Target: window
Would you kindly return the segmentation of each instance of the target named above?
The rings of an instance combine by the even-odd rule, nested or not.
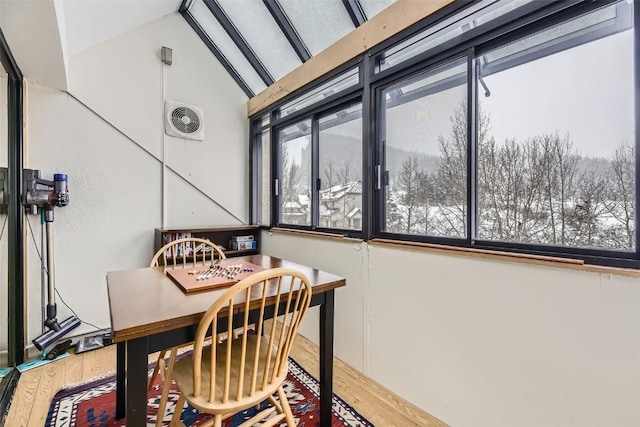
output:
[[[473,33],[478,33],[478,28],[497,20],[505,18],[512,19],[529,11],[533,0],[510,0],[506,1],[490,0],[483,0],[473,4],[459,14],[450,17],[422,31],[397,45],[382,52],[377,59],[377,71],[381,72],[427,52],[443,51],[465,39],[470,38]]]
[[[384,103],[384,185],[384,221],[382,230],[391,233],[412,234],[464,238],[467,234],[467,106],[467,69],[466,58],[461,58],[391,85],[382,91]]]
[[[284,224],[299,225],[311,225],[311,120],[305,120],[278,131],[278,141],[280,164],[280,187],[279,192],[281,198],[279,222]]]
[[[345,65],[344,69],[273,107],[271,123],[262,123],[261,131],[270,130],[277,144],[275,159],[263,159],[262,170],[276,170],[277,194],[270,194],[274,215],[271,224],[373,238],[383,238],[576,258],[592,263],[640,268],[636,205],[637,193],[636,138],[638,97],[634,23],[640,18],[633,1],[540,2],[528,0],[481,0],[416,32],[411,30],[404,40],[368,52],[358,60],[366,66]]]
[[[265,226],[271,225],[271,208],[272,186],[271,161],[271,140],[270,115],[266,114],[253,121],[252,123],[253,135],[252,133],[253,144],[251,148],[251,164],[252,170],[260,172],[252,174],[252,189],[253,193],[252,206],[252,219],[253,223]]]
[[[319,114],[313,118],[300,121],[278,130],[280,192],[279,205],[279,223],[289,225],[315,228],[346,230],[360,230],[362,221],[362,104],[359,102]]]
[[[320,172],[319,217],[319,226],[324,228],[361,230],[362,201],[362,104],[359,103],[319,119],[319,168]]]
[[[279,118],[283,118],[296,113],[305,108],[321,102],[325,99],[335,94],[339,93],[359,84],[359,68],[354,68],[345,72],[325,83],[301,96],[297,97],[278,108],[277,110]]]
[[[633,32],[629,27],[632,7],[626,1],[595,10],[477,55],[479,75],[491,96],[480,96],[478,102],[478,239],[568,247],[635,251],[635,131],[633,45]]]

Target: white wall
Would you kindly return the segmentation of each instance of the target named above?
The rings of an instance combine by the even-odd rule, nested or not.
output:
[[[0,1],[0,26],[14,57],[24,76],[32,82],[64,90],[68,89],[67,82],[67,58],[65,42],[66,37],[62,12],[62,5],[60,0],[41,0],[37,1]]]
[[[107,271],[147,266],[153,254],[154,228],[162,226],[163,194],[167,208],[164,213],[166,226],[203,226],[236,224],[248,221],[248,121],[246,117],[246,97],[180,15],[173,14],[92,48],[70,58],[70,95],[44,86],[30,85],[28,95],[28,136],[26,144],[26,167],[41,170],[43,177],[51,179],[54,172],[69,174],[70,206],[55,209],[54,238],[57,289],[80,318],[102,328],[110,327],[105,277]],[[163,136],[163,86],[168,99],[175,99],[202,107],[205,111],[206,139],[198,142]],[[29,234],[28,273],[28,333],[30,339],[41,333],[40,264],[33,240]],[[163,68],[158,54],[163,45],[173,48],[174,64]],[[36,243],[40,242],[39,218],[30,216]],[[58,299],[59,321],[71,314]],[[162,154],[166,142],[166,184],[162,178]],[[83,325],[76,333],[92,330],[91,326]]]
[[[74,56],[70,60],[70,92],[104,117],[158,159],[162,159],[164,141],[166,141],[166,162],[168,166],[231,213],[227,215],[215,202],[188,206],[193,211],[193,222],[185,223],[184,206],[180,184],[171,184],[173,191],[167,193],[167,226],[184,226],[248,221],[248,121],[246,117],[246,96],[179,14],[175,13]],[[204,108],[205,117],[205,141],[190,141],[163,135],[163,86],[168,100],[177,100]],[[160,61],[160,50],[163,45],[173,49],[173,65],[165,66]],[[168,172],[169,180],[176,178],[173,173]]]
[[[640,426],[637,403],[640,399],[640,290],[638,280],[627,277],[516,263],[387,248],[364,244],[358,245],[263,232],[263,251],[347,277],[347,286],[336,291],[336,355],[380,383],[452,426],[533,427]],[[309,319],[303,334],[313,337],[317,327],[314,319]]]
[[[331,240],[313,239],[297,236],[284,236],[280,234],[262,233],[261,252],[330,272],[348,278],[348,285],[335,291],[335,339],[336,355],[355,368],[364,371],[365,363],[365,348],[366,338],[368,298],[365,279],[367,258],[365,244],[358,242],[336,242]],[[305,336],[317,342],[319,328],[318,324],[319,308],[314,307],[310,311],[299,331]]]

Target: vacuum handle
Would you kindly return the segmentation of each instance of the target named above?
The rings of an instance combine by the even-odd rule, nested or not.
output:
[[[55,307],[56,302],[55,299],[55,269],[53,249],[53,235],[52,222],[45,222],[46,226],[46,255],[47,263],[48,301],[48,305],[52,305]],[[54,319],[56,314],[54,313]]]

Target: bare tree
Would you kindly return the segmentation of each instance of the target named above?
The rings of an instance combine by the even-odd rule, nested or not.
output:
[[[282,208],[283,220],[294,223],[297,221],[293,216],[285,218],[288,213],[288,209],[291,209],[292,204],[297,203],[299,194],[302,194],[302,176],[300,166],[299,164],[289,158],[288,148],[285,143],[281,143],[281,148],[282,186]]]
[[[422,206],[423,214],[421,221],[424,226],[424,234],[436,234],[436,230],[431,226],[430,221],[431,221],[430,216],[431,207],[435,206],[436,202],[435,200],[437,184],[435,174],[427,171],[419,171],[417,175],[417,191],[416,195],[418,204]]]
[[[403,224],[402,215],[395,200],[395,196],[391,190],[388,187],[386,192],[385,190],[385,231],[393,233],[402,233],[403,229],[402,224]]]
[[[345,194],[342,198],[342,216],[341,221],[344,228],[350,227],[348,215],[356,206],[356,200],[353,198],[362,196],[356,196],[351,192],[354,184],[351,180],[351,167],[350,162],[346,160],[338,172],[338,182],[345,186]]]
[[[617,148],[610,165],[610,169],[608,173],[610,187],[609,192],[609,200],[607,204],[607,210],[614,219],[619,222],[620,233],[613,233],[614,243],[625,249],[633,249],[635,241],[635,152],[633,146],[623,143]]]
[[[336,167],[335,163],[333,159],[332,159],[328,161],[324,171],[324,174],[326,182],[324,186],[324,188],[329,189],[333,187],[335,183]]]
[[[606,246],[606,241],[602,238],[607,234],[603,229],[602,219],[603,215],[606,211],[606,203],[607,183],[604,177],[592,170],[590,171],[582,171],[577,182],[577,194],[575,206],[568,211],[567,216],[567,223],[570,228],[568,234],[572,241],[572,246],[587,247]]]
[[[399,186],[401,191],[399,199],[404,211],[404,233],[412,233],[416,220],[416,212],[419,206],[418,189],[418,178],[420,174],[417,157],[415,155],[407,158],[403,161],[399,176]]]
[[[343,163],[342,167],[338,170],[338,182],[342,184],[346,184],[350,182],[351,182],[351,166],[349,161],[348,160]]]
[[[467,113],[466,102],[462,102],[455,110],[450,119],[452,129],[450,138],[446,139],[442,136],[438,137],[441,160],[437,173],[437,181],[439,209],[440,217],[437,226],[439,234],[452,237],[462,237],[466,236],[467,188],[467,153],[468,149],[467,138]]]
[[[482,239],[576,247],[596,247],[632,250],[635,246],[635,149],[627,144],[622,144],[611,159],[584,159],[576,149],[569,135],[545,134],[534,136],[524,141],[509,139],[499,145],[491,135],[490,117],[480,110],[478,115],[477,168],[477,237]],[[387,226],[389,231],[415,233],[418,225],[428,235],[465,236],[467,215],[467,167],[468,159],[467,128],[467,109],[464,101],[454,111],[450,119],[451,131],[448,137],[440,136],[438,140],[440,152],[439,160],[434,170],[423,170],[418,154],[405,159],[396,177],[398,193],[387,192]],[[398,208],[392,212],[391,205]]]
[[[509,241],[533,241],[540,231],[542,217],[539,213],[540,196],[542,181],[539,147],[530,141],[518,144],[515,140],[507,140],[504,145],[498,146],[493,138],[491,138],[480,146],[478,164],[479,186],[478,190],[479,210],[479,224],[478,229],[480,237],[494,240]]]
[[[540,146],[542,151],[541,164],[543,175],[543,193],[549,217],[548,226],[544,232],[544,243],[568,245],[567,223],[568,211],[575,199],[577,164],[580,157],[573,149],[573,144],[568,135],[561,139],[557,134],[548,134],[532,138],[532,143]]]
[[[580,157],[573,151],[573,144],[567,134],[564,139],[560,139],[556,133],[553,146],[553,156],[557,170],[558,178],[558,200],[560,212],[560,242],[553,242],[567,245],[567,226],[566,222],[567,216],[567,210],[575,195],[575,188],[577,168],[577,163]]]

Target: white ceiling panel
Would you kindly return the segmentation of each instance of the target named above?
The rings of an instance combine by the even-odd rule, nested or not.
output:
[[[353,24],[341,0],[280,0],[279,2],[312,55],[314,56],[341,38],[354,29]]]
[[[215,18],[202,0],[195,0],[190,9],[191,14],[215,45],[238,73],[254,94],[257,94],[266,88],[266,85],[245,57]]]
[[[370,19],[381,11],[383,10],[396,1],[397,0],[360,0],[360,3],[366,15],[367,19]]]
[[[284,76],[302,63],[265,6],[262,1],[250,0],[218,0],[219,4],[250,47],[260,60],[274,79],[277,80]]]

